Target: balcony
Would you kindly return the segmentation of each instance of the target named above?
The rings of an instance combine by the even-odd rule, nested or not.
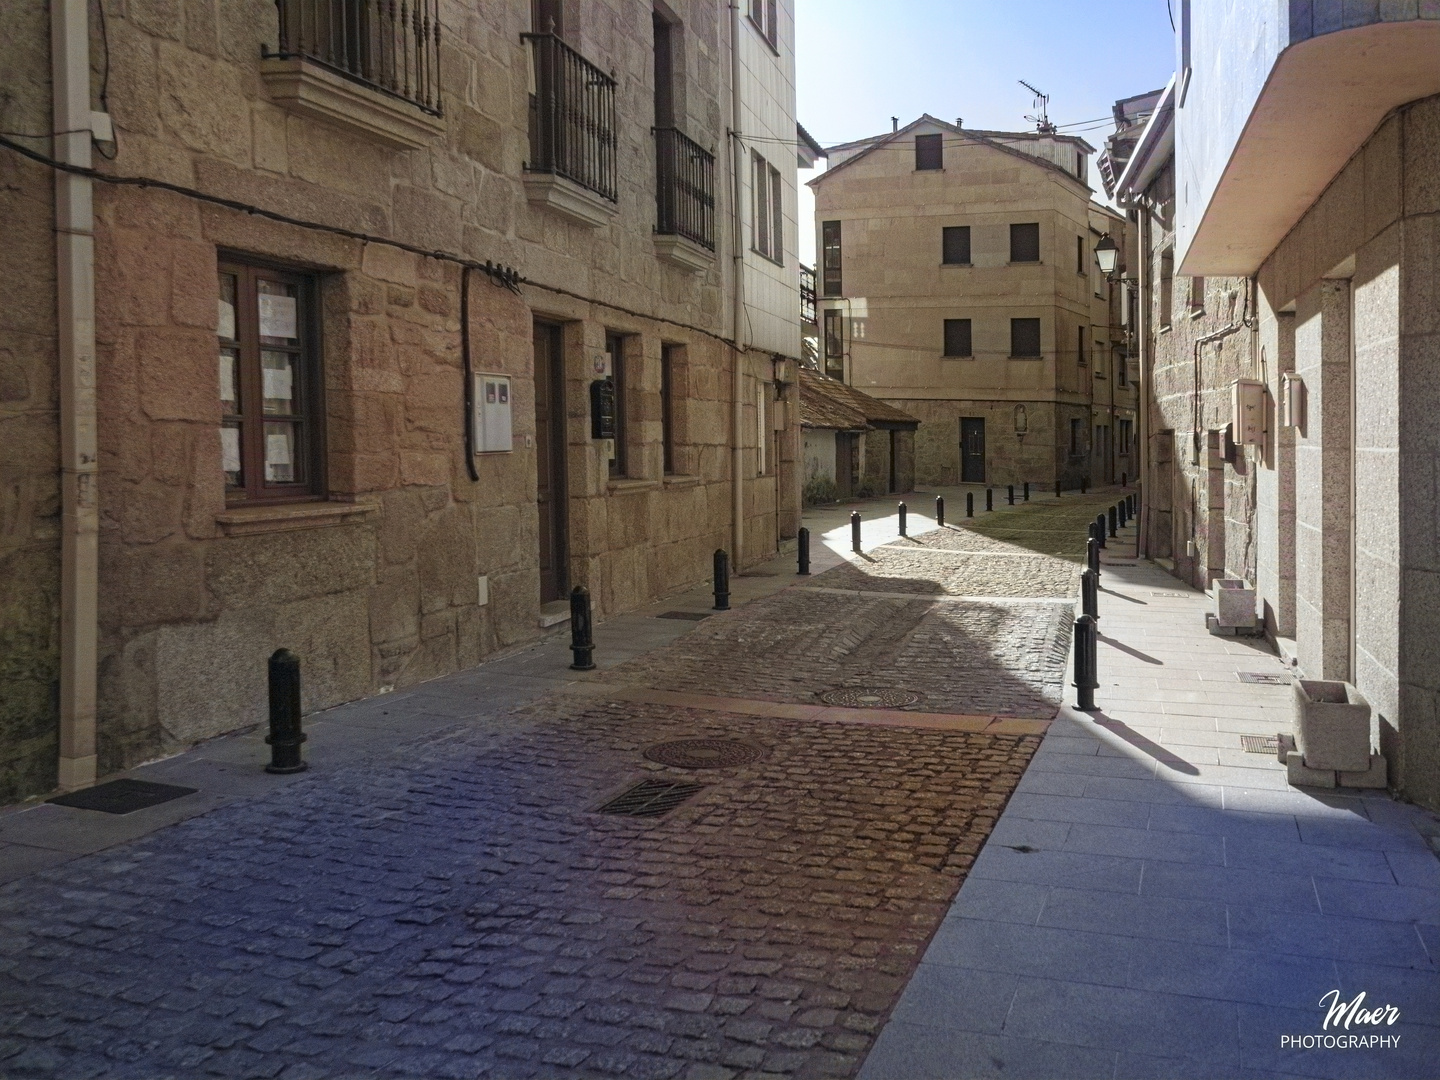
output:
[[[529,160],[525,164],[524,182],[530,202],[543,206],[579,224],[595,227],[607,224],[616,214],[618,197],[615,81],[553,34],[523,34],[530,50]]]
[[[261,75],[273,100],[283,108],[362,135],[397,149],[415,149],[426,145],[443,130],[439,72],[440,30],[437,0],[277,0],[279,41],[276,51],[262,50]]]
[[[657,203],[656,248],[661,257],[693,271],[702,270],[711,264],[715,245],[714,156],[675,128],[656,128],[654,132],[656,145]]]

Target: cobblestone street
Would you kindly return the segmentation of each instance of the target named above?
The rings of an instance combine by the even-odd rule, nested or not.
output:
[[[314,770],[279,787],[14,881],[0,889],[0,1066],[6,1076],[631,1076],[635,1077],[852,1076],[858,1069],[1057,710],[1068,639],[1068,591],[1076,566],[972,533],[950,532],[891,544],[722,615],[621,665],[498,712],[485,703],[540,663],[541,652],[326,714],[327,722],[382,731],[402,748],[330,764],[313,749]],[[643,757],[652,744],[692,738],[739,740],[759,756],[747,764],[683,772]],[[643,779],[701,785],[666,816],[630,817],[595,811]],[[909,690],[916,700],[891,710],[818,709],[820,692],[846,687]],[[0,837],[21,849],[44,815],[89,813],[45,806],[0,818]],[[1067,499],[1071,544],[1092,508]],[[1029,510],[995,516],[1012,533]],[[184,758],[163,779],[185,783]],[[419,735],[406,722],[440,718]]]

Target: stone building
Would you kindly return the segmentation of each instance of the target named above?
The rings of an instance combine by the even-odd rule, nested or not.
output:
[[[3,0],[0,184],[0,264],[16,288],[0,319],[0,800],[67,787],[263,718],[266,656],[284,645],[302,656],[307,711],[462,669],[564,620],[567,590],[585,584],[602,616],[703,579],[717,546],[749,565],[799,528],[797,153],[792,3],[615,0],[409,0],[398,7],[361,0],[55,0],[50,6]]]
[[[1047,132],[976,131],[926,115],[890,133],[829,149],[829,169],[815,179],[821,348],[825,371],[919,418],[916,436],[916,481],[921,484],[1104,483],[1135,474],[1134,405],[1121,291],[1099,272],[1091,253],[1102,235],[1124,243],[1124,218],[1092,200],[1087,180],[1091,147],[1080,138]]]
[[[1255,582],[1268,635],[1305,677],[1350,681],[1371,702],[1375,741],[1389,761],[1391,785],[1416,801],[1440,808],[1440,545],[1435,464],[1440,387],[1436,382],[1440,235],[1440,13],[1413,1],[1375,7],[1316,2],[1221,9],[1189,4],[1177,10],[1177,71],[1117,173],[1116,196],[1137,215],[1143,383],[1148,395],[1142,543],[1198,586],[1223,573]],[[1191,303],[1203,306],[1204,316],[1187,321]]]
[[[800,373],[799,400],[803,442],[803,497],[808,504],[913,491],[915,484],[914,437],[919,422],[908,414],[841,381],[802,367]]]

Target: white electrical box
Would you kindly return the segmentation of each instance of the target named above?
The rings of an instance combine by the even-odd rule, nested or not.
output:
[[[496,374],[476,373],[474,377],[473,414],[473,445],[476,453],[510,452],[513,448],[512,431],[511,381],[509,376]]]
[[[1305,385],[1302,378],[1293,371],[1281,375],[1281,426],[1302,429],[1305,425]]]
[[[1236,444],[1263,444],[1265,431],[1264,416],[1265,385],[1258,380],[1240,379],[1232,383],[1232,423],[1233,439]]]

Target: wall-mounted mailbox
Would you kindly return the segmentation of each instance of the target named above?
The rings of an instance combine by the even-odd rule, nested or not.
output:
[[[1261,381],[1249,379],[1239,379],[1232,383],[1232,429],[1234,442],[1238,444],[1262,444],[1264,440],[1265,422],[1264,412],[1265,386]]]
[[[607,440],[616,438],[616,403],[614,383],[609,379],[597,379],[590,383],[590,392],[592,439]]]
[[[474,376],[474,391],[472,421],[473,427],[473,445],[476,453],[510,452],[513,448],[511,382],[510,376],[477,372]]]

